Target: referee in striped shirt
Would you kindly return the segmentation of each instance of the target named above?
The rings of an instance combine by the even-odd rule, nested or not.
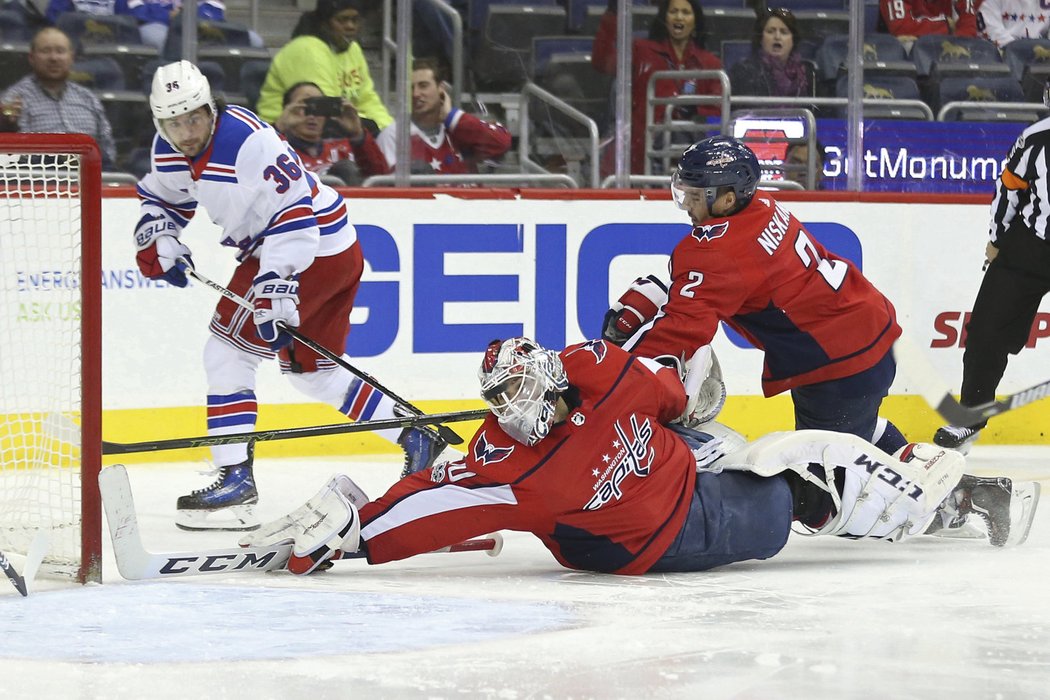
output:
[[[1018,354],[1025,345],[1041,301],[1050,290],[1050,172],[1050,118],[1045,118],[1027,127],[1010,150],[991,207],[990,240],[986,248],[985,273],[968,322],[960,403],[966,407],[991,402],[1006,368],[1009,354]],[[937,430],[933,439],[937,445],[966,452],[987,421],[968,426],[945,426]],[[1044,86],[1043,103],[1050,108],[1050,85]]]

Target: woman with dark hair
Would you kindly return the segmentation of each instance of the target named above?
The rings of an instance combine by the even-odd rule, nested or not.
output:
[[[655,71],[676,70],[719,70],[723,66],[717,57],[704,49],[704,25],[702,8],[698,0],[661,0],[650,28],[648,39],[635,39],[632,46],[632,84],[631,173],[644,173],[646,118],[646,94],[650,77]],[[611,0],[609,8],[603,16],[595,37],[592,53],[592,66],[600,72],[614,75],[616,71],[616,1]],[[721,95],[721,86],[717,79],[683,81],[663,80],[656,82],[654,93],[657,98],[697,94]],[[705,117],[720,114],[720,108],[715,105],[704,105],[689,109],[691,115]],[[664,105],[656,105],[654,109],[654,121],[658,123],[664,120]]]
[[[375,132],[381,131],[393,124],[393,119],[377,94],[361,46],[355,41],[364,0],[318,0],[316,10],[303,13],[292,34],[292,38],[274,57],[260,92],[257,113],[271,125],[282,113],[282,97],[292,85],[301,82],[314,82],[327,96],[341,97],[349,101],[363,120],[374,123]]]
[[[814,95],[814,82],[811,78],[811,71],[800,57],[799,48],[801,38],[796,18],[789,9],[769,9],[758,13],[755,21],[752,39],[752,52],[750,56],[730,67],[729,74],[733,94],[760,96],[797,97]]]
[[[304,81],[291,86],[283,96],[283,111],[273,126],[281,133],[296,152],[307,169],[319,175],[333,174],[348,185],[358,185],[364,177],[389,173],[390,167],[370,132],[364,128],[355,108],[346,100],[330,112],[318,101],[326,99],[316,83]],[[325,134],[330,123],[337,125],[342,135],[326,138]]]

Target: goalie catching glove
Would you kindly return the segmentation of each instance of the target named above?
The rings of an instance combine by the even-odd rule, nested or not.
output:
[[[287,279],[282,278],[276,271],[268,271],[257,276],[253,282],[254,310],[254,319],[258,336],[269,345],[272,350],[277,351],[291,343],[293,337],[281,330],[281,326],[295,327],[299,325],[300,319],[298,308],[298,273]]]
[[[711,346],[705,345],[698,349],[686,364],[683,380],[684,387],[687,395],[687,405],[678,422],[687,427],[693,428],[714,420],[720,412],[726,400],[726,390],[718,360]]]
[[[304,504],[289,514],[263,525],[257,530],[239,540],[239,546],[267,546],[290,543],[294,545],[286,568],[295,575],[306,575],[312,573],[327,562],[341,558],[343,552],[357,552],[360,540],[360,523],[356,509],[368,502],[368,497],[347,475],[337,474],[331,478],[319,492]]]
[[[644,325],[653,320],[668,298],[666,285],[653,274],[635,280],[628,289],[606,313],[603,322],[602,338],[620,347]]]
[[[190,250],[176,238],[177,227],[175,223],[160,214],[145,214],[136,225],[135,238],[137,251],[136,259],[140,272],[150,279],[162,279],[176,287],[186,287],[188,283],[186,268],[193,268]]]

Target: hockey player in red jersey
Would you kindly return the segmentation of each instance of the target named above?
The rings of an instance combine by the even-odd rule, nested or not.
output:
[[[295,542],[287,568],[302,575],[345,553],[363,554],[374,565],[436,550],[475,536],[503,529],[529,532],[538,537],[559,563],[568,568],[622,574],[662,571],[698,571],[738,561],[772,557],[784,546],[794,520],[808,533],[897,540],[925,532],[935,521],[961,519],[974,510],[988,519],[992,542],[999,545],[1023,541],[1030,518],[1011,529],[1008,506],[1013,497],[1009,480],[962,477],[963,455],[928,445],[908,446],[898,460],[854,436],[818,431],[773,434],[749,444],[727,427],[707,422],[700,431],[668,425],[686,415],[716,414],[722,392],[708,392],[716,405],[705,405],[703,393],[687,396],[677,369],[627,353],[603,340],[589,341],[555,354],[522,337],[489,346],[480,371],[482,396],[492,409],[461,459],[400,479],[381,498],[370,502],[346,475],[338,475],[303,507],[240,541],[243,546]],[[692,361],[684,386],[702,386],[713,363]],[[1033,514],[1038,488],[1026,500]]]
[[[765,352],[762,385],[766,397],[790,390],[794,404],[796,429],[816,429],[852,433],[892,454],[908,442],[897,428],[877,414],[896,373],[891,347],[901,332],[892,304],[852,263],[827,251],[790,212],[766,192],[756,192],[761,170],[756,156],[743,142],[729,137],[712,137],[687,148],[671,181],[676,205],[689,213],[694,228],[670,253],[671,285],[667,292],[655,277],[639,279],[606,315],[603,337],[640,356],[688,358],[694,349],[711,343],[721,320]]]

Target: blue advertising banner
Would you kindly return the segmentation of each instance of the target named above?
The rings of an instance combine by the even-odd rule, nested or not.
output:
[[[887,120],[865,121],[864,140],[864,192],[881,192],[991,194],[1009,149],[1027,125],[1016,122],[942,122]],[[844,120],[817,120],[817,132],[826,152],[823,186],[824,190],[847,190],[846,160],[847,150],[846,124]]]

